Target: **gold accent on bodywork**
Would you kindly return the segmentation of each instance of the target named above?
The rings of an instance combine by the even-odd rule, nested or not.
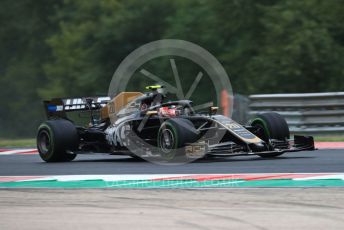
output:
[[[110,118],[111,122],[114,122],[117,118],[117,113],[129,103],[139,96],[143,96],[143,93],[139,92],[121,92],[115,97],[113,99],[109,101],[107,105],[101,109],[101,119],[105,119]]]
[[[214,120],[216,123],[230,131],[231,133],[247,143],[254,143],[254,144],[263,142],[260,138],[256,136],[252,133],[246,129],[241,125],[233,121],[233,123],[227,124],[223,124],[217,120]],[[248,132],[252,134],[255,137],[250,139],[242,137],[232,130],[232,128],[239,128],[239,127],[244,129]]]
[[[247,141],[245,142],[254,143],[259,143],[263,142],[259,137],[255,136],[256,137],[252,139],[248,139],[241,137],[240,136],[241,139]]]
[[[158,111],[148,111],[147,110],[146,115],[157,115],[158,113]]]

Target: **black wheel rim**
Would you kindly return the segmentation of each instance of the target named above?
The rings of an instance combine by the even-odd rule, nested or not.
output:
[[[159,135],[159,146],[161,151],[160,152],[161,157],[165,160],[170,161],[174,159],[176,154],[175,144],[176,142],[175,136],[173,134],[172,130],[168,129],[163,129]]]
[[[165,153],[169,153],[174,149],[175,141],[172,131],[169,129],[166,129],[162,130],[160,137],[161,150]]]
[[[39,134],[38,139],[38,147],[41,154],[47,154],[49,152],[51,145],[51,139],[49,134],[46,130],[42,130]]]
[[[262,125],[258,123],[259,124],[254,124],[254,125],[257,129],[255,134],[260,138],[265,141],[268,141],[269,139],[269,138],[263,125]]]

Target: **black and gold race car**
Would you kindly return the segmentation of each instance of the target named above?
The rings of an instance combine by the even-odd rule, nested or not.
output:
[[[40,156],[45,162],[68,161],[73,160],[77,154],[90,153],[103,153],[129,155],[135,157],[147,159],[157,159],[163,162],[184,162],[191,159],[196,159],[211,156],[227,156],[258,155],[262,157],[276,157],[284,153],[307,150],[314,150],[314,142],[312,137],[295,135],[291,140],[288,125],[282,116],[277,113],[270,112],[261,114],[252,119],[248,125],[241,125],[230,118],[222,115],[217,115],[217,107],[209,107],[207,111],[196,113],[190,100],[167,101],[165,95],[161,92],[162,86],[150,86],[148,93],[132,92],[123,92],[111,99],[107,97],[78,98],[70,99],[54,99],[43,102],[48,119],[38,127],[37,145]],[[81,114],[88,113],[90,118],[87,125],[78,125],[67,115],[73,112]]]

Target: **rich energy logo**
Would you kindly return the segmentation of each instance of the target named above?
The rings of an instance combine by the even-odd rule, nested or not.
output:
[[[64,99],[63,101],[63,105],[48,105],[47,109],[51,112],[68,111],[79,110],[83,110],[87,109],[87,105],[85,99],[81,98],[75,98],[71,99]],[[91,105],[92,108],[99,108],[99,104],[101,106],[105,106],[106,104],[110,99],[110,97],[97,97],[99,98],[94,98],[93,102]]]
[[[63,100],[64,102],[64,110],[81,110],[86,108],[86,104],[84,99],[80,98],[76,98],[72,99],[67,99]],[[93,109],[97,107],[96,104],[102,104],[105,102],[109,101],[111,99],[108,97],[97,97],[99,98],[95,98],[94,103],[91,105]]]

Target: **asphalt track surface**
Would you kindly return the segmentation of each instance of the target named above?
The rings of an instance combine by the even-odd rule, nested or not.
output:
[[[7,155],[0,156],[0,176],[48,175],[72,175],[95,174],[203,174],[210,173],[214,174],[219,173],[299,173],[344,172],[344,150],[340,149],[335,150],[323,149],[324,150],[297,152],[298,153],[288,153],[277,158],[271,159],[263,159],[257,156],[221,158],[200,160],[184,165],[159,165],[135,159],[130,157],[112,156],[103,154],[85,155],[79,155],[74,161],[66,163],[46,163],[42,161],[38,155]]]

